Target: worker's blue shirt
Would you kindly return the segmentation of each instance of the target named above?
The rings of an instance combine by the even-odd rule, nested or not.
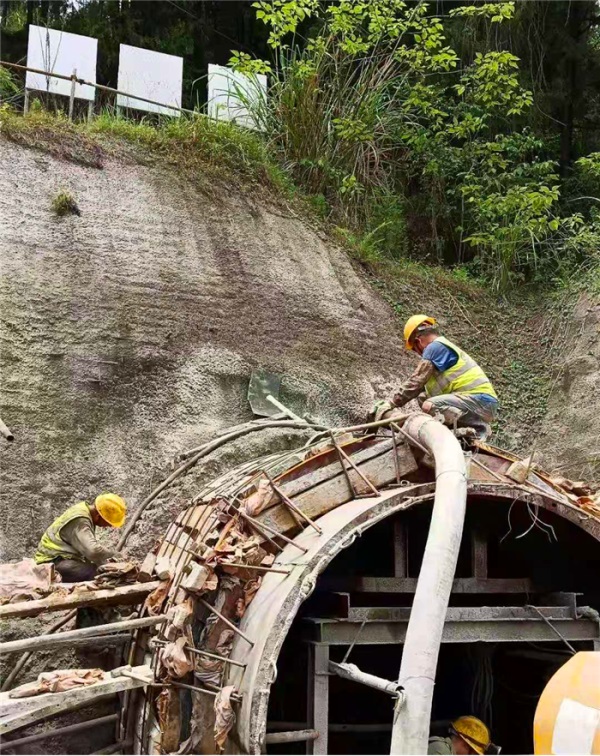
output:
[[[422,354],[422,358],[431,362],[439,372],[443,372],[453,367],[458,361],[458,354],[437,339],[426,346]]]
[[[458,361],[458,354],[453,350],[439,340],[435,340],[426,346],[422,354],[422,358],[433,363],[434,367],[441,373],[453,367]],[[476,398],[481,401],[493,404],[498,404],[497,399],[487,394],[472,394],[473,398]]]

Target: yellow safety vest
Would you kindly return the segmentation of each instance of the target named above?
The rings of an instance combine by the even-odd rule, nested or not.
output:
[[[40,540],[34,559],[37,564],[53,561],[60,557],[85,561],[83,557],[69,544],[61,539],[60,534],[62,528],[74,519],[82,517],[87,518],[90,522],[93,531],[96,531],[92,519],[89,506],[86,502],[82,501],[69,508],[58,517],[54,521],[43,534]]]
[[[462,394],[485,394],[497,398],[496,394],[491,382],[478,364],[464,351],[444,337],[438,337],[437,340],[451,349],[458,355],[458,360],[454,366],[440,373],[438,372],[427,381],[425,388],[427,396],[434,396],[453,393]]]

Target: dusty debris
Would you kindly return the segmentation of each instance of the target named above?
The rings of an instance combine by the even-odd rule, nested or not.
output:
[[[211,575],[209,568],[196,562],[192,562],[189,571],[182,580],[181,585],[183,589],[192,593],[198,593],[204,590],[208,580]]]
[[[157,577],[161,580],[168,580],[172,577],[172,573],[170,561],[168,557],[164,556],[159,556],[156,560],[154,571]]]
[[[186,653],[185,648],[192,640],[185,635],[183,635],[175,641],[166,645],[162,650],[160,657],[161,663],[170,677],[177,678],[183,677],[191,671],[194,667],[193,663]]]
[[[157,616],[161,614],[163,605],[166,598],[167,597],[170,584],[168,581],[163,581],[146,599],[144,607],[151,616]]]
[[[53,563],[36,564],[33,559],[24,559],[19,562],[3,564],[0,565],[0,603],[4,603],[38,599],[52,592],[61,580],[60,575],[55,571]]]
[[[99,669],[82,669],[60,670],[49,672],[44,672],[39,675],[36,681],[24,684],[10,691],[9,698],[24,698],[49,693],[64,692],[76,688],[92,685],[105,679],[107,673]]]
[[[142,562],[138,574],[138,580],[141,582],[147,582],[151,580],[153,575],[157,557],[155,552],[151,551],[146,556]]]
[[[196,672],[198,679],[205,683],[217,686],[221,685],[221,680],[225,665],[224,661],[220,659],[214,659],[199,655],[196,664]],[[235,633],[231,629],[226,629],[220,634],[214,653],[225,658],[229,658],[235,636]]]
[[[93,582],[99,588],[106,588],[130,583],[137,582],[138,578],[138,563],[131,561],[124,561],[122,562],[107,562],[99,567]]]
[[[191,622],[193,615],[193,607],[192,600],[189,598],[178,604],[170,610],[169,615],[171,621],[174,627],[181,630]]]
[[[509,478],[518,483],[525,483],[530,473],[538,469],[538,462],[540,458],[539,454],[535,453],[524,459],[519,460],[511,464],[505,474]]]
[[[227,686],[221,690],[217,695],[214,702],[215,720],[214,731],[215,743],[219,752],[222,752],[229,733],[235,722],[235,713],[232,707],[231,701],[231,697],[235,690],[235,686]]]
[[[244,503],[244,509],[247,514],[254,517],[264,510],[274,498],[274,492],[267,477],[261,477],[258,483],[256,491],[247,498]]]

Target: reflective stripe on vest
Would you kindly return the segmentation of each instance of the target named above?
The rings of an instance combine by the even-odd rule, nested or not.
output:
[[[459,356],[456,364],[442,373],[437,373],[429,379],[425,387],[426,394],[431,397],[437,395],[454,393],[463,394],[486,394],[498,398],[490,381],[478,364],[464,351],[448,340],[439,336],[436,340],[453,350]]]
[[[34,559],[37,564],[52,561],[60,557],[65,558],[84,560],[82,556],[69,544],[61,539],[60,534],[63,527],[75,519],[82,517],[89,519],[93,531],[95,529],[88,504],[82,501],[69,508],[58,517],[54,521],[43,534],[40,540]]]

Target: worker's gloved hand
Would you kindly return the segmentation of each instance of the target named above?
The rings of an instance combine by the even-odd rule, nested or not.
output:
[[[385,400],[378,400],[374,405],[372,410],[368,416],[368,422],[375,422],[381,420],[385,414],[395,408],[395,406],[391,401]]]

